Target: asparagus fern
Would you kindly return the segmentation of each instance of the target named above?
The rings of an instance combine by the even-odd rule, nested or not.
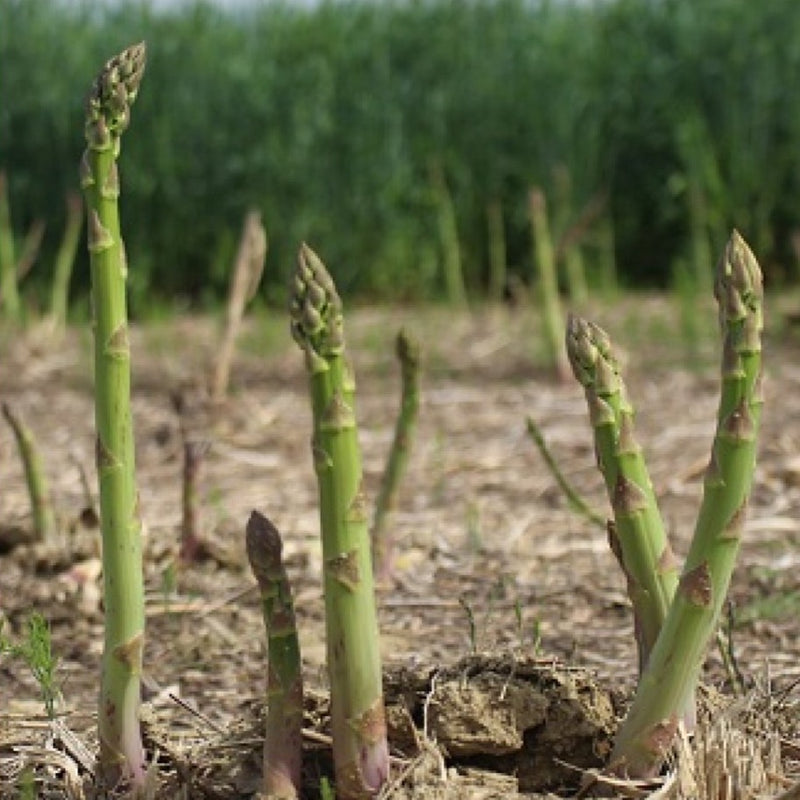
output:
[[[716,433],[704,482],[704,493],[692,541],[681,576],[678,590],[639,684],[635,699],[618,735],[612,758],[612,768],[633,777],[648,777],[658,769],[673,740],[680,714],[697,681],[707,646],[718,623],[739,548],[755,465],[757,437],[763,403],[761,383],[762,277],[758,263],[743,238],[735,231],[729,240],[716,271],[714,291],[719,307],[719,319],[723,341],[721,367],[722,386]]]
[[[366,508],[362,487],[362,469],[354,407],[355,384],[352,371],[346,359],[342,305],[333,280],[319,257],[305,243],[300,250],[292,283],[290,309],[292,334],[305,355],[313,413],[313,458],[318,482],[324,568],[327,658],[331,689],[331,717],[334,762],[338,796],[345,800],[375,797],[387,779],[389,766],[376,609]]]
[[[129,124],[131,106],[136,98],[145,65],[145,45],[140,42],[108,61],[97,77],[86,102],[86,148],[81,165],[81,183],[86,197],[95,341],[95,412],[97,432],[97,453],[103,549],[105,636],[99,708],[100,776],[110,786],[126,780],[134,787],[143,786],[145,779],[145,760],[139,725],[140,679],[144,632],[144,610],[141,541],[135,476],[133,432],[130,405],[130,360],[125,285],[127,269],[118,210],[119,182],[117,167],[121,136]]]
[[[246,527],[246,545],[249,562],[260,589],[263,616],[268,638],[268,707],[264,751],[264,793],[275,800],[295,800],[299,795],[301,784],[303,703],[303,690],[299,644],[290,584],[282,559],[282,542],[279,532],[269,520],[257,511],[253,511]]]

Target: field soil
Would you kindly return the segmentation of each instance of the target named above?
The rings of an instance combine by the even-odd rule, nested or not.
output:
[[[523,309],[491,309],[458,316],[440,309],[362,309],[349,312],[346,332],[357,375],[357,409],[367,495],[374,499],[392,437],[400,389],[392,342],[401,324],[420,339],[424,356],[418,436],[388,529],[398,545],[394,574],[377,589],[394,774],[386,798],[574,797],[588,770],[602,766],[634,686],[637,670],[632,618],[623,580],[600,527],[573,511],[526,433],[526,416],[535,418],[564,474],[602,515],[609,509],[595,464],[583,393],[575,381],[557,381],[543,365],[535,315]],[[243,530],[252,508],[265,513],[281,531],[297,610],[306,685],[305,762],[306,798],[318,798],[321,777],[331,777],[321,566],[315,480],[309,446],[311,420],[302,360],[279,311],[262,311],[246,323],[234,364],[229,399],[211,412],[198,399],[221,335],[217,319],[182,318],[133,328],[134,413],[141,514],[145,525],[147,631],[143,683],[143,729],[160,787],[156,798],[251,798],[258,789],[265,703],[265,642],[257,590],[246,563]],[[36,681],[20,658],[0,654],[0,797],[91,798],[96,706],[102,641],[100,545],[80,472],[95,488],[91,342],[89,330],[72,330],[59,342],[36,326],[23,336],[2,333],[2,400],[23,416],[36,438],[61,525],[55,541],[22,545],[32,526],[23,472],[9,427],[0,424],[0,616],[8,640],[22,641],[31,612],[41,613],[50,623],[61,696],[55,723],[45,716]],[[765,350],[767,400],[754,490],[721,640],[710,648],[700,694],[702,725],[694,743],[684,742],[674,770],[651,786],[612,786],[621,796],[773,798],[800,776],[800,336],[774,321]],[[680,556],[688,550],[714,428],[719,385],[713,308],[703,306],[697,339],[682,337],[676,310],[658,297],[629,297],[592,314],[619,343],[639,432],[674,548]],[[176,391],[198,412],[191,423],[210,444],[199,475],[205,557],[192,565],[178,565],[183,440],[172,397]],[[27,774],[34,777],[39,795],[22,794]],[[725,794],[713,781],[739,786]]]

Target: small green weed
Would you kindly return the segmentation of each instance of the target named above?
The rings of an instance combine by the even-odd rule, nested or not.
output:
[[[55,676],[57,661],[52,652],[50,629],[45,619],[39,613],[33,613],[29,619],[25,638],[23,642],[15,645],[5,636],[0,622],[0,656],[5,654],[22,660],[28,667],[39,686],[47,715],[51,719],[55,719],[55,705],[61,694]]]

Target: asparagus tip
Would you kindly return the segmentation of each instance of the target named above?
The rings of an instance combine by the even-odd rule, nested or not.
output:
[[[289,306],[292,336],[303,349],[324,357],[340,354],[344,347],[342,304],[331,275],[318,255],[305,242],[300,245],[295,271],[292,278]]]
[[[280,566],[282,553],[282,543],[280,535],[274,524],[264,515],[253,509],[246,525],[246,550],[253,574],[260,585],[269,581],[276,568]]]
[[[396,339],[396,353],[399,360],[403,363],[407,363],[415,366],[418,364],[420,356],[420,346],[418,341],[405,328],[401,328],[398,333]]]

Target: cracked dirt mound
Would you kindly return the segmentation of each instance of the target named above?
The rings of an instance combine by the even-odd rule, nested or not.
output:
[[[404,668],[388,671],[384,678],[390,743],[394,758],[395,791],[417,798],[451,796],[454,791],[502,792],[499,796],[543,791],[577,785],[580,770],[601,766],[609,751],[616,718],[610,696],[588,671],[560,664],[552,659],[508,655],[503,657],[476,654],[447,667]],[[146,726],[149,747],[164,754],[162,769],[173,775],[161,796],[178,796],[183,789],[199,800],[224,800],[258,790],[264,719],[263,704],[255,703],[228,729],[188,750],[153,716]],[[327,699],[314,695],[306,705],[305,786],[318,787],[321,774],[330,774],[330,753],[325,741],[328,733]]]

